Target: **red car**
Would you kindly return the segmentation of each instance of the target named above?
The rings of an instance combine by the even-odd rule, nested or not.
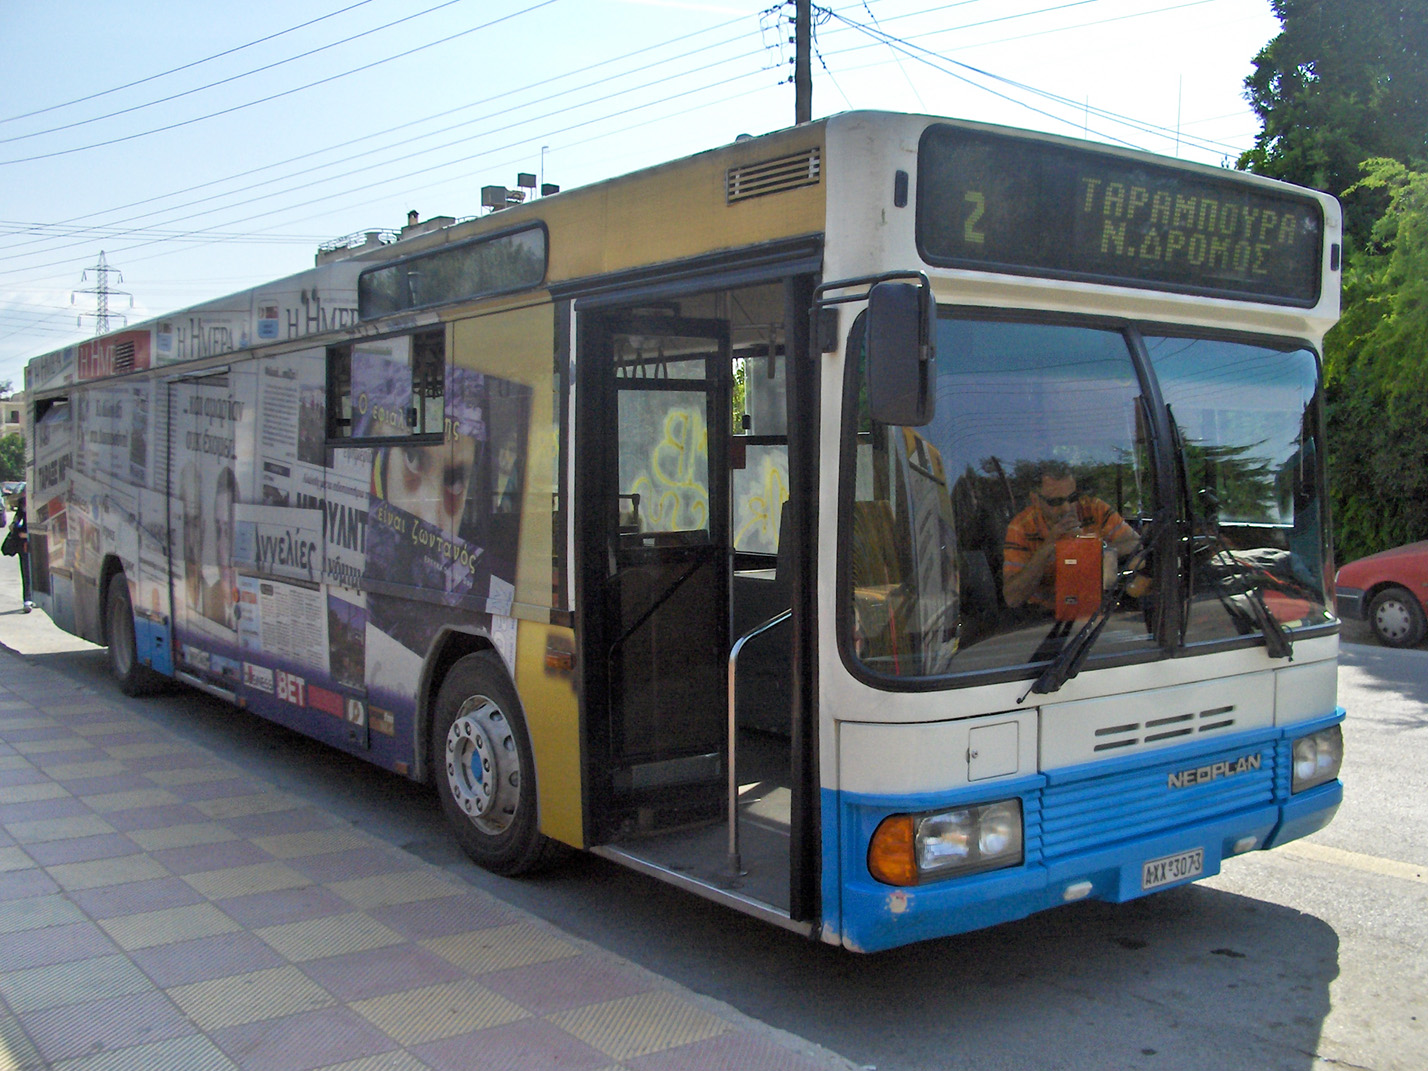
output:
[[[1380,642],[1392,647],[1409,647],[1418,645],[1428,632],[1428,540],[1388,550],[1356,560],[1338,569],[1335,580],[1339,617],[1368,621]]]

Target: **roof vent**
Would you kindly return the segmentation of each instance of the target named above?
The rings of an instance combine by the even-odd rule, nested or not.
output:
[[[727,203],[731,204],[753,198],[819,184],[821,177],[821,148],[815,147],[797,153],[757,163],[729,168],[727,172]]]
[[[135,344],[133,340],[129,339],[117,343],[114,348],[113,363],[113,374],[119,374],[134,371],[135,357]]]

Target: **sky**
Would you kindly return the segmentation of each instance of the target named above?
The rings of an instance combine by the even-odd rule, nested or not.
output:
[[[793,124],[791,4],[734,0],[251,0],[236,5],[150,0],[5,0],[0,5],[0,378],[20,389],[28,359],[94,335],[99,288],[106,288],[111,330],[305,270],[322,242],[365,231],[399,229],[410,211],[461,218],[479,215],[482,185],[514,186],[521,171],[567,189]],[[1041,130],[1218,165],[1232,164],[1259,130],[1242,88],[1256,53],[1280,30],[1266,0],[836,0],[814,8],[813,115],[868,108],[931,113]]]

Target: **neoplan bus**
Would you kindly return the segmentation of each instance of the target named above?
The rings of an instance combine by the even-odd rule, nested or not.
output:
[[[35,598],[63,628],[108,646],[115,677],[131,693],[171,676],[409,778],[433,783],[464,850],[493,871],[518,874],[584,848],[796,932],[863,952],[986,926],[1080,899],[1122,901],[1218,872],[1228,857],[1305,836],[1329,822],[1342,796],[1319,343],[1339,312],[1340,213],[1332,198],[1256,177],[1035,133],[922,116],[851,112],[469,220],[410,226],[400,240],[321,256],[314,270],[36,358],[26,372],[35,435],[29,475]]]

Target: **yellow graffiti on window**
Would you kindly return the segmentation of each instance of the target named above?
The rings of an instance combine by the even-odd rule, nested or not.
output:
[[[764,456],[761,461],[760,470],[753,483],[752,488],[739,499],[736,505],[740,525],[733,540],[737,550],[776,550],[778,544],[782,505],[789,497],[787,472],[782,457]]]
[[[662,437],[651,450],[648,472],[639,476],[627,489],[627,493],[640,496],[641,531],[690,531],[708,528],[708,486],[700,477],[707,479],[708,461],[708,434],[702,413],[696,409],[673,408],[666,412],[663,422]]]

